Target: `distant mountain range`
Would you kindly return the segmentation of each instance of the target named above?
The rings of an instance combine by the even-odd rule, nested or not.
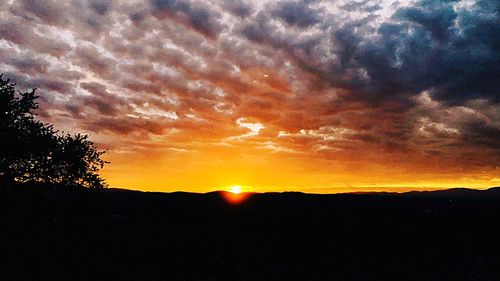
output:
[[[108,281],[203,280],[437,280],[500,280],[500,187],[484,190],[460,188],[428,192],[382,193],[307,194],[298,192],[268,193],[253,193],[239,204],[231,204],[225,200],[224,192],[194,193],[178,192],[168,193],[135,191],[120,189],[89,190],[52,187],[33,187],[0,188],[0,269],[2,280],[104,280]]]

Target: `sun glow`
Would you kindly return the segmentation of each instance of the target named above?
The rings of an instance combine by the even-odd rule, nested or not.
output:
[[[228,202],[231,204],[239,204],[249,197],[250,193],[244,191],[242,187],[243,186],[236,185],[238,186],[231,186],[226,189],[228,191],[225,191],[221,192],[222,197]]]
[[[238,185],[239,186],[231,186],[229,189],[230,192],[234,194],[241,194],[242,192],[242,187]]]

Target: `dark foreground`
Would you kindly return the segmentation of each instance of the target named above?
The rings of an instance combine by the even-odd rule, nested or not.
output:
[[[119,190],[83,191],[42,187],[0,189],[0,280],[122,280],[260,280],[357,280],[500,280],[500,188],[481,191],[458,189],[438,192],[422,193],[354,195],[310,195],[298,193],[268,194],[254,195],[240,205],[229,205],[218,193],[200,194],[176,193],[169,194],[136,192]]]

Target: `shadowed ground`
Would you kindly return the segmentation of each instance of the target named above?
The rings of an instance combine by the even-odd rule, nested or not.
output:
[[[148,193],[111,189],[94,191],[48,187],[25,187],[12,189],[0,189],[0,268],[5,280],[252,280],[500,280],[500,229],[498,225],[500,217],[500,188],[483,191],[461,189],[433,192],[394,194],[358,194],[314,195],[298,193],[277,193],[255,194],[239,205],[228,204],[218,192],[203,194],[175,193]]]

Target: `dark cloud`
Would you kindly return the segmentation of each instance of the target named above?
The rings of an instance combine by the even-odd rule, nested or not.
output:
[[[111,1],[105,0],[92,0],[94,1],[90,1],[89,5],[94,12],[102,16],[107,14],[110,9],[110,7]]]
[[[71,49],[66,43],[58,41],[54,42],[54,41],[41,36],[34,32],[31,26],[16,18],[10,19],[4,19],[0,19],[0,38],[11,42],[20,46],[37,52],[51,55],[56,57],[60,57]]]
[[[51,71],[50,72],[50,76],[59,78],[62,80],[68,81],[69,80],[73,80],[77,81],[81,79],[83,79],[87,76],[85,74],[77,71],[72,70],[60,69],[55,69]]]
[[[119,117],[112,117],[102,116],[98,118],[84,122],[84,125],[87,130],[98,133],[103,132],[110,132],[122,135],[132,134],[138,131],[143,131],[154,134],[158,135],[162,134],[165,129],[164,124],[145,119],[138,119]]]
[[[241,1],[227,0],[223,0],[222,3],[222,7],[234,15],[244,18],[249,16],[252,12],[252,8],[248,3]]]
[[[415,7],[400,9],[395,15],[396,17],[413,22],[420,25],[425,29],[430,32],[433,37],[438,40],[441,41],[448,39],[453,31],[453,26],[456,19],[457,15],[452,6],[441,2],[436,2],[431,5],[419,7]]]
[[[26,53],[21,53],[17,51],[13,48],[6,48],[4,49],[0,49],[0,60],[7,65],[9,65],[16,68],[19,72],[32,75],[41,74],[47,73],[48,68],[50,64],[46,60],[35,54],[30,52]]]
[[[64,3],[57,1],[33,0],[22,0],[13,2],[17,3],[12,8],[13,13],[29,20],[32,19],[36,19],[44,23],[51,25],[60,25],[66,22],[65,18],[66,14],[64,10]]]
[[[319,17],[317,13],[309,7],[306,1],[293,2],[279,1],[276,8],[272,13],[272,15],[282,19],[288,24],[304,28],[315,24],[319,22]]]
[[[36,77],[26,82],[31,86],[29,87],[38,87],[41,91],[46,90],[51,91],[55,91],[64,94],[72,94],[75,87],[73,84],[65,81],[59,80],[57,78],[43,77]]]
[[[462,128],[464,132],[462,135],[462,141],[471,145],[479,149],[482,147],[484,147],[492,149],[492,153],[500,153],[500,127],[497,123],[496,125],[489,123],[481,122],[476,120],[476,121],[465,124]]]
[[[127,103],[124,99],[116,95],[109,93],[104,85],[94,82],[89,83],[80,83],[80,87],[86,90],[92,94],[92,96],[81,97],[83,103],[82,106],[85,107],[90,107],[96,110],[101,114],[108,116],[113,116],[117,115],[121,112],[125,112],[131,110]],[[85,111],[85,108],[81,109]]]
[[[26,90],[36,88],[39,90],[38,93],[43,102],[48,100],[52,94],[51,92],[56,92],[60,94],[66,95],[70,95],[74,93],[75,85],[69,82],[47,75],[34,75],[28,74],[21,72],[5,72],[6,77],[12,79],[19,86],[21,90]]]
[[[423,90],[434,89],[435,98],[455,104],[469,99],[486,98],[498,102],[496,91],[500,55],[498,38],[495,34],[499,34],[498,15],[485,7],[492,8],[483,1],[475,10],[455,9],[455,1],[422,1],[411,7],[405,7],[396,10],[391,20],[384,22],[377,27],[373,23],[378,20],[375,16],[369,15],[332,23],[322,22],[322,27],[328,32],[325,39],[315,39],[298,42],[297,38],[284,35],[271,22],[272,16],[278,16],[290,24],[306,26],[318,23],[317,13],[307,10],[307,2],[279,2],[277,10],[270,14],[263,12],[259,13],[253,22],[242,27],[242,34],[251,41],[262,44],[268,44],[274,48],[284,50],[300,63],[304,69],[318,75],[331,86],[350,89],[355,95],[370,99],[390,98],[395,95],[419,94]],[[370,5],[367,1],[348,4],[347,10],[360,10]],[[323,48],[326,40],[332,52],[313,52],[317,48]],[[377,5],[367,10],[372,11],[381,8]],[[305,22],[297,23],[298,18]]]
[[[42,59],[30,57],[22,57],[18,58],[12,58],[10,62],[9,63],[14,66],[20,71],[24,73],[34,75],[32,74],[42,73],[46,73],[48,68],[49,64],[48,62]]]
[[[367,0],[365,1],[352,1],[347,3],[341,7],[343,9],[350,12],[360,11],[367,12],[374,12],[380,10],[382,7],[377,3],[370,3],[373,1]]]
[[[398,10],[395,14],[396,23],[382,24],[378,31],[380,39],[372,42],[368,42],[358,54],[358,60],[367,70],[373,83],[377,83],[379,88],[385,85],[391,85],[401,92],[411,92],[417,94],[422,90],[433,89],[435,98],[455,104],[469,99],[480,98],[486,98],[498,102],[498,95],[494,92],[497,84],[495,77],[500,73],[499,64],[500,56],[498,42],[492,42],[489,38],[500,31],[499,27],[490,11],[471,11],[463,10],[456,13],[452,6],[455,2],[426,1],[419,4],[418,8],[406,8]]]
[[[152,12],[154,16],[160,19],[170,16],[182,23],[184,23],[196,30],[211,37],[215,37],[221,29],[221,27],[217,20],[220,14],[216,11],[210,10],[205,7],[194,5],[187,1],[165,0],[151,0],[153,10]]]
[[[82,66],[87,68],[96,74],[100,76],[106,77],[110,77],[113,73],[116,62],[112,59],[103,56],[96,48],[91,46],[85,47],[77,47],[74,53],[74,57],[76,61],[77,65]]]

